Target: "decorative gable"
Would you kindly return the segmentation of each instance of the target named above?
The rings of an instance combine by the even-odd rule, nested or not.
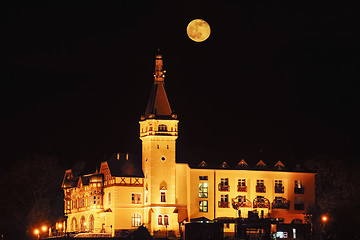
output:
[[[236,167],[238,168],[245,169],[249,168],[249,166],[243,158],[237,165]]]
[[[256,164],[256,168],[262,169],[267,168],[267,165],[261,160]]]
[[[208,166],[205,161],[202,161],[198,166],[198,167],[203,168],[207,168]]]
[[[220,166],[220,168],[225,168],[223,169],[228,168],[229,168],[229,165],[224,161]]]
[[[280,161],[278,161],[274,166],[275,169],[278,170],[285,170],[286,168],[284,164]]]

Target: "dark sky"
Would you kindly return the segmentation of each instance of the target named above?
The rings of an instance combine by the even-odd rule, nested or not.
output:
[[[316,154],[324,154],[339,158],[358,157],[359,115],[359,83],[360,75],[359,14],[355,6],[329,5],[325,6],[303,5],[242,4],[192,5],[163,2],[133,3],[134,1],[45,1],[8,5],[1,8],[1,70],[0,75],[1,103],[1,156],[9,165],[25,155],[36,153],[54,153],[65,167],[71,167],[75,161],[85,161],[95,168],[107,152],[141,152],[138,121],[145,108],[153,82],[154,57],[158,47],[162,51],[167,72],[165,82],[170,104],[180,118],[177,161],[195,163],[203,160],[219,165],[223,160],[233,165],[243,158],[253,164],[261,158],[271,166],[279,160],[290,166]],[[194,43],[186,35],[187,24],[196,17],[206,20],[211,26],[211,37],[203,43]]]

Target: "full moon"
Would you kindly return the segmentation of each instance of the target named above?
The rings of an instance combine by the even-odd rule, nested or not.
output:
[[[195,19],[190,22],[187,27],[187,34],[190,39],[196,42],[202,42],[206,40],[210,35],[210,28],[209,24],[205,21],[201,19]]]

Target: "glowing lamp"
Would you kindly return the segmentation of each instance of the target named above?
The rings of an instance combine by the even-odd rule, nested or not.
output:
[[[58,228],[62,228],[62,224],[60,222],[58,225]]]
[[[324,217],[323,215],[321,219],[324,223],[328,221],[328,217],[324,215]]]
[[[47,226],[43,225],[45,226],[42,226],[42,230],[43,232],[47,231]]]
[[[38,235],[39,234],[39,230],[37,229],[35,229],[34,232],[35,235]]]

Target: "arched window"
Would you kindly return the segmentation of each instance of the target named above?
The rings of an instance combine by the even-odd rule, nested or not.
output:
[[[94,231],[94,216],[91,214],[89,217],[89,221],[88,219],[89,225],[89,230],[90,232]]]
[[[71,232],[77,232],[78,231],[77,222],[76,218],[74,217],[73,216],[71,223]]]
[[[158,126],[158,131],[167,131],[167,126],[163,124],[162,124]]]
[[[169,225],[169,215],[164,215],[164,217],[163,221],[164,219],[163,224],[165,225]]]
[[[85,224],[86,226],[85,221],[85,217],[83,216],[81,216],[80,221],[80,232],[85,232]]]
[[[141,224],[141,215],[139,213],[135,213],[132,215],[132,219],[131,223],[132,227],[137,227],[141,226],[142,222]]]
[[[163,225],[163,217],[160,213],[158,216],[158,225]]]
[[[111,192],[109,192],[108,195],[108,204],[111,204]]]

